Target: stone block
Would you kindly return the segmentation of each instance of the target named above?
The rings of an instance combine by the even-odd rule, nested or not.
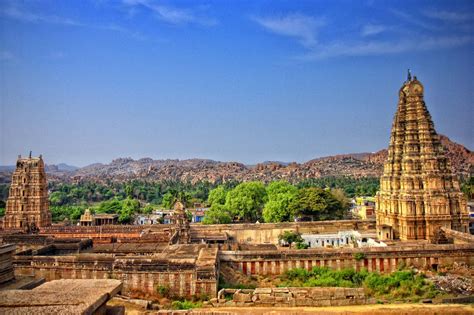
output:
[[[233,294],[233,300],[236,302],[251,302],[252,300],[252,295],[250,294],[248,294],[237,292]]]
[[[263,303],[273,303],[275,302],[275,298],[274,296],[261,294],[262,295],[259,295],[258,301],[261,301]]]
[[[254,294],[271,294],[272,292],[272,288],[258,288],[254,289]]]
[[[286,288],[274,288],[271,290],[275,293],[289,293],[289,289],[285,287]]]

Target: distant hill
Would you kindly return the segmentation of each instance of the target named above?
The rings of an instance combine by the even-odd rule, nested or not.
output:
[[[212,182],[219,182],[231,180],[245,181],[257,180],[266,182],[281,179],[296,182],[309,178],[315,178],[331,176],[376,177],[381,175],[383,168],[383,164],[387,157],[387,149],[372,153],[362,153],[344,154],[318,158],[302,163],[292,163],[268,161],[254,165],[247,165],[237,162],[222,162],[205,159],[195,159],[179,160],[175,159],[157,160],[146,158],[135,160],[131,158],[118,158],[107,164],[96,163],[82,168],[78,168],[64,164],[47,165],[48,180],[66,182],[89,181],[98,182],[137,180],[178,180],[195,182],[205,180]],[[462,145],[451,141],[448,137],[441,135],[441,141],[450,160],[453,171],[459,175],[464,176],[473,175],[474,153]],[[0,167],[0,182],[9,181],[13,167]]]

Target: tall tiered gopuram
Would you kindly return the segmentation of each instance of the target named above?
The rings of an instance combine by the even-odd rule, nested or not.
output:
[[[49,205],[46,176],[44,168],[44,163],[41,156],[37,158],[31,156],[28,158],[18,158],[15,171],[12,176],[12,180],[9,192],[9,196],[6,204],[6,208],[4,220],[4,228],[19,228],[29,230],[35,227],[42,227],[51,225],[51,214],[49,210]]]
[[[409,74],[408,79],[403,85],[399,92],[398,108],[393,121],[387,159],[380,182],[380,189],[376,198],[376,216],[378,237],[383,240],[390,239],[413,240],[425,239],[433,242],[437,232],[441,226],[464,232],[468,231],[468,216],[466,202],[461,192],[457,178],[453,175],[449,162],[444,153],[439,137],[436,132],[430,115],[423,100],[424,87],[417,79]]]

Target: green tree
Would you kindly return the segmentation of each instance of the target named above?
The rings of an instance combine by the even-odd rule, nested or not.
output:
[[[262,209],[266,199],[266,191],[264,185],[260,182],[246,182],[240,184],[227,193],[225,207],[229,210],[231,214],[237,216],[244,221],[253,222],[261,218]]]
[[[278,239],[281,241],[283,241],[289,244],[290,249],[292,245],[294,243],[303,243],[304,241],[300,234],[297,232],[289,231],[285,231],[285,232],[279,235]]]
[[[140,204],[138,200],[129,198],[126,199],[122,201],[122,208],[119,214],[118,222],[122,223],[130,223],[133,215],[138,212],[139,212],[140,208]]]
[[[203,220],[203,224],[227,224],[232,222],[232,217],[229,211],[227,210],[226,210],[225,206],[217,203],[214,203],[210,208],[210,209],[206,211]]]
[[[154,206],[150,204],[149,204],[145,206],[142,211],[145,214],[151,214],[155,208],[157,206]]]
[[[217,187],[210,191],[208,198],[208,202],[211,207],[213,204],[217,204],[221,205],[225,204],[226,199],[227,191],[224,186],[221,185]]]
[[[163,207],[167,209],[171,209],[176,201],[177,199],[177,198],[173,193],[169,192],[167,192],[167,193],[163,195],[162,204]]]
[[[294,215],[293,208],[289,207],[295,201],[297,194],[297,188],[287,182],[283,181],[276,181],[269,184],[266,189],[268,200],[265,204],[262,214],[265,222],[278,222],[291,221]]]
[[[330,191],[315,187],[311,187],[307,188],[299,189],[297,196],[290,205],[291,211],[298,215],[310,215],[318,220],[342,219],[344,211],[342,204],[332,195]]]

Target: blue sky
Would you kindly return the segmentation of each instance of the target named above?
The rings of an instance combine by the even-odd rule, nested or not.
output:
[[[250,163],[268,160],[304,161],[320,156],[354,152],[376,151],[387,146],[392,119],[396,109],[398,90],[406,77],[406,69],[411,68],[425,86],[425,100],[434,120],[437,131],[470,148],[474,148],[473,111],[473,91],[474,1],[161,1],[155,0],[93,1],[4,1],[0,1],[0,164],[13,164],[18,154],[42,153],[48,164],[63,162],[80,166],[95,162],[108,162],[117,157],[188,158],[196,157]]]

